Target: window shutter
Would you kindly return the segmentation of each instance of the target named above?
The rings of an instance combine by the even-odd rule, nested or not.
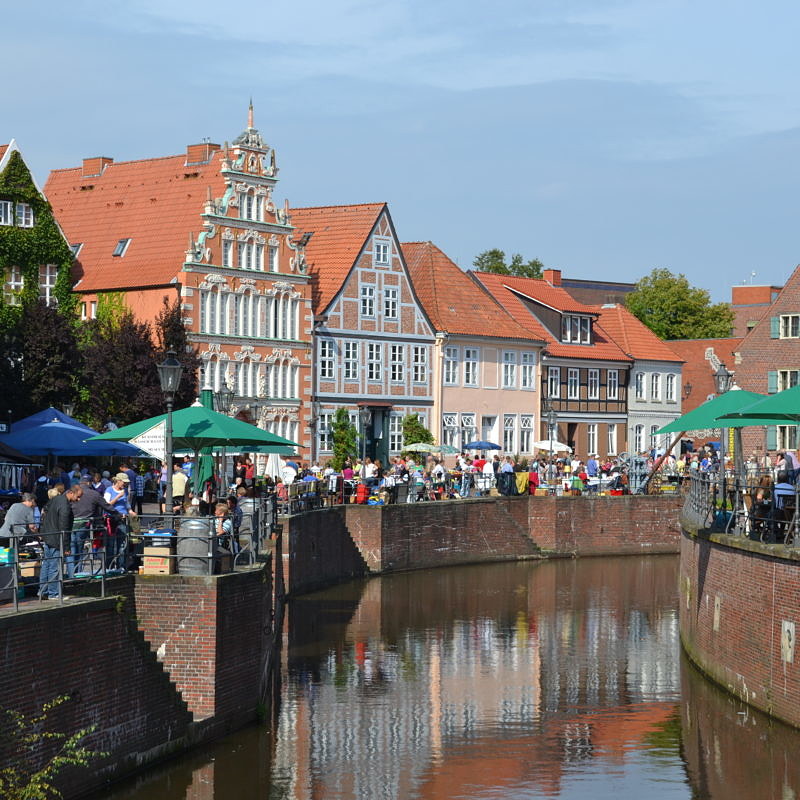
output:
[[[767,432],[767,449],[773,451],[777,449],[777,426],[770,426],[766,428]]]
[[[767,375],[768,389],[767,387],[768,394],[772,394],[777,393],[778,389],[778,371],[768,371]]]
[[[780,317],[770,317],[770,338],[774,339],[779,338],[780,334]]]

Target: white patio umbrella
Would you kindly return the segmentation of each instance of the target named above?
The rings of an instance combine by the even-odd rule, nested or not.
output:
[[[550,452],[567,452],[571,453],[572,449],[566,444],[559,442],[556,440],[542,440],[534,442],[532,446],[533,450],[542,450]]]

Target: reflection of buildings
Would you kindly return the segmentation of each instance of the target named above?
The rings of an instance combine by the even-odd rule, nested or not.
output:
[[[370,582],[345,631],[341,627],[341,607],[337,605],[327,650],[313,658],[310,632],[290,632],[288,689],[282,708],[272,786],[281,786],[288,797],[445,797],[469,795],[468,788],[528,784],[547,794],[558,789],[565,769],[580,763],[625,763],[628,749],[674,712],[678,689],[675,559],[657,558],[514,564],[392,576]],[[293,601],[297,618],[325,619],[327,592]]]

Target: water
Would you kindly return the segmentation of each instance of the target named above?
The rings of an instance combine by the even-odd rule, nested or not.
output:
[[[792,800],[800,795],[799,733],[766,719],[714,688],[681,659],[678,638],[677,558],[665,556],[528,562],[411,573],[349,584],[294,600],[289,608],[280,705],[273,725],[250,728],[126,784],[107,796],[117,800],[209,800],[216,798],[287,800],[413,799],[470,800],[546,798],[608,800],[734,800],[741,798]]]

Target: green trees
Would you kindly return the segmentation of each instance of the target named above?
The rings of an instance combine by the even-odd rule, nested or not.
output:
[[[432,434],[421,422],[417,413],[413,413],[405,416],[402,422],[403,440],[406,444],[429,443],[433,444],[434,438]]]
[[[711,304],[709,294],[706,290],[691,286],[683,274],[675,275],[665,268],[657,268],[637,283],[635,291],[628,295],[625,305],[632,313],[662,339],[687,339],[722,338],[730,336],[733,328],[733,312],[726,303]]]
[[[521,254],[517,253],[513,254],[510,263],[506,263],[506,257],[505,252],[499,249],[490,249],[477,255],[472,264],[476,270],[491,273],[533,278],[542,278],[543,262],[535,258],[526,262]]]
[[[331,424],[332,450],[333,451],[332,466],[335,471],[341,471],[347,458],[357,456],[357,432],[355,426],[351,423],[348,411],[343,407],[339,407],[334,414]]]

